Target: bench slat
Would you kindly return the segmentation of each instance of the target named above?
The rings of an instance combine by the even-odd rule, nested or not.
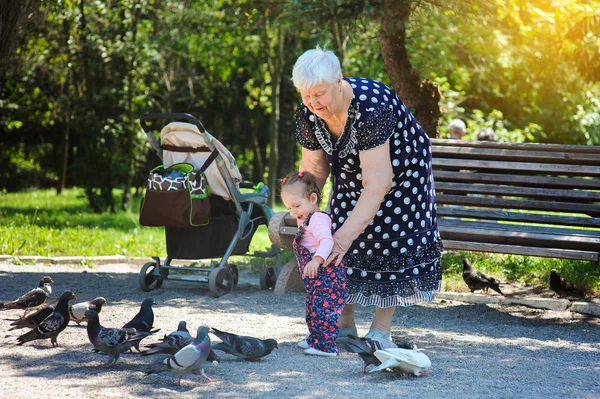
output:
[[[570,164],[593,165],[598,165],[598,154],[575,153],[567,152],[529,151],[525,150],[476,148],[470,147],[443,146],[433,148],[433,156],[443,158],[458,158],[487,160],[504,161],[529,162],[537,162],[555,164]]]
[[[600,204],[582,204],[567,202],[539,201],[531,200],[519,200],[499,198],[481,197],[477,197],[456,195],[438,194],[436,198],[438,205],[447,205],[445,204],[468,206],[474,206],[486,208],[501,208],[508,209],[531,210],[555,212],[585,214],[596,217],[600,215]]]
[[[555,227],[549,228],[546,226],[533,225],[529,224],[505,223],[494,221],[475,221],[456,219],[440,219],[437,223],[449,229],[458,228],[456,229],[466,228],[486,230],[500,230],[517,233],[531,233],[557,236],[557,239],[562,240],[570,241],[572,237],[584,237],[589,238],[588,242],[593,245],[598,245],[598,250],[600,250],[600,230],[596,229],[583,229],[563,227]]]
[[[514,245],[493,244],[482,242],[470,242],[447,239],[443,240],[445,250],[457,250],[477,252],[484,252],[508,254],[532,256],[566,259],[595,262],[600,264],[600,257],[599,252],[571,250],[551,248],[533,248],[524,246]]]
[[[571,249],[592,251],[600,247],[600,242],[597,238],[577,236],[564,236],[531,232],[505,230],[500,228],[492,230],[477,228],[464,227],[440,224],[438,226],[442,240],[448,239],[452,240],[485,242],[509,245],[515,245],[533,247]]]
[[[512,162],[508,161],[499,163],[494,161],[463,159],[439,158],[434,157],[432,161],[434,168],[443,168],[474,169],[478,170],[483,169],[498,169],[514,171],[528,171],[528,173],[536,172],[539,174],[560,174],[586,176],[600,176],[600,166],[578,165],[552,164],[537,163],[517,162]]]
[[[431,139],[432,146],[434,151],[438,148],[448,146],[454,147],[457,146],[463,147],[486,148],[497,149],[520,150],[537,151],[560,152],[585,153],[594,154],[600,154],[600,146],[569,145],[559,144],[531,143],[510,143],[483,141],[436,139]]]
[[[438,217],[446,217],[444,216],[454,217],[473,218],[485,220],[500,220],[520,222],[535,223],[551,225],[564,225],[569,226],[592,227],[600,227],[600,218],[581,217],[544,214],[528,213],[493,210],[484,210],[458,206],[448,207],[440,206],[437,210]]]
[[[563,189],[531,188],[492,185],[488,184],[447,183],[446,182],[436,182],[435,186],[436,192],[453,193],[478,194],[484,194],[508,196],[514,196],[524,198],[543,198],[561,200],[568,200],[600,202],[600,191],[569,190]]]
[[[455,171],[434,170],[433,175],[437,186],[437,182],[458,182],[481,183],[494,183],[498,184],[540,187],[567,187],[573,189],[593,189],[600,190],[600,179],[590,179],[566,177],[533,176],[529,175],[500,174],[484,173],[467,173]]]

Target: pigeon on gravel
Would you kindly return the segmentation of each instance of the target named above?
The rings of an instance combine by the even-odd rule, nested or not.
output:
[[[52,292],[51,284],[54,282],[49,276],[45,276],[40,281],[38,287],[35,288],[26,293],[14,301],[4,302],[0,302],[0,310],[17,309],[25,309],[35,307],[45,303],[49,298]]]
[[[550,288],[558,294],[560,298],[572,296],[577,297],[585,297],[585,291],[577,287],[573,284],[562,277],[558,274],[557,270],[553,269],[550,275],[549,282]]]
[[[52,314],[43,320],[37,327],[26,333],[18,337],[18,345],[23,345],[24,343],[36,340],[49,338],[51,339],[51,343],[54,347],[58,346],[57,339],[58,334],[66,328],[70,319],[68,308],[68,302],[76,298],[73,292],[66,290],[60,297],[55,309]]]
[[[159,331],[159,329],[152,329],[154,320],[154,315],[152,307],[156,302],[151,298],[147,298],[142,302],[140,310],[129,322],[125,324],[122,328],[135,328],[136,331],[151,332],[153,333]],[[140,352],[139,346],[140,342],[138,341],[133,346]]]
[[[365,374],[367,367],[371,365],[378,366],[382,363],[374,354],[376,350],[382,350],[388,348],[395,348],[414,349],[414,345],[408,342],[402,342],[398,343],[390,342],[382,342],[366,338],[362,338],[351,335],[346,336],[348,337],[339,338],[336,342],[346,350],[349,352],[356,353],[363,359],[363,374]]]
[[[69,306],[69,311],[71,319],[80,325],[81,322],[86,321],[85,312],[90,309],[94,310],[98,313],[101,313],[102,306],[107,304],[106,299],[102,297],[98,297],[90,301],[82,302]]]
[[[189,333],[185,321],[180,321],[178,327],[177,331],[171,332],[170,334],[166,335],[160,340],[161,342],[146,345],[146,348],[151,348],[141,354],[145,356],[161,353],[166,354],[174,354],[184,347],[188,345],[193,341],[193,337]]]
[[[101,365],[101,367],[110,367],[114,365],[119,358],[121,353],[128,351],[134,345],[144,338],[152,334],[152,332],[138,331],[134,328],[107,328],[100,325],[99,317],[97,311],[90,309],[84,312],[84,316],[87,320],[87,331],[88,337],[94,348],[97,352],[106,353],[109,357],[107,362]]]
[[[463,279],[469,288],[472,293],[476,290],[482,290],[487,294],[489,287],[495,291],[504,296],[498,285],[505,283],[487,276],[475,269],[467,259],[463,259]]]
[[[192,342],[193,338],[187,329],[187,325],[185,321],[180,321],[177,330],[163,337],[160,342],[146,345],[146,348],[151,348],[141,354],[144,356],[152,355],[157,353],[170,354],[174,354]],[[215,366],[220,363],[220,359],[211,348],[211,350],[207,358],[207,362],[212,362]]]
[[[387,368],[399,371],[406,374],[417,376],[427,376],[428,370],[431,366],[431,362],[429,358],[415,347],[413,349],[393,348],[379,349],[374,352],[374,356],[382,363],[380,365],[370,370],[369,373],[371,373],[387,369]]]
[[[47,306],[49,306],[53,308],[55,308],[58,302],[59,298],[56,298],[50,302],[46,302],[37,306],[25,309],[24,314],[21,318],[24,318],[28,316],[33,313],[36,313],[43,308]]]
[[[55,309],[55,305],[48,304],[44,304],[39,307],[37,311],[30,313],[23,317],[16,319],[11,319],[12,323],[10,325],[12,326],[8,331],[19,329],[28,328],[34,328],[38,326],[45,319],[53,313]]]
[[[220,350],[224,352],[235,356],[241,360],[257,360],[270,354],[274,348],[278,348],[278,342],[274,339],[269,339],[263,340],[258,338],[247,336],[242,336],[218,330],[213,327],[211,332],[223,342],[214,344],[212,347],[213,350]]]
[[[200,326],[197,331],[197,337],[189,344],[171,356],[165,359],[161,362],[153,365],[146,371],[146,375],[153,374],[157,374],[165,371],[175,374],[179,376],[177,385],[180,386],[181,379],[183,375],[189,374],[199,370],[201,375],[209,382],[215,381],[204,374],[203,366],[206,361],[211,349],[210,337],[208,336],[210,329],[208,326]]]

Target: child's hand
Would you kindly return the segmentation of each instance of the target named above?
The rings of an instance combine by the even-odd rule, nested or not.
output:
[[[322,259],[319,258],[321,257],[316,257],[311,260],[305,267],[304,271],[304,275],[310,278],[316,278],[318,274],[318,267],[319,269],[321,262],[322,264]]]

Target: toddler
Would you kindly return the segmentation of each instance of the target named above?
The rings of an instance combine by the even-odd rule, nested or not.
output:
[[[309,333],[306,339],[298,343],[306,355],[329,356],[336,356],[337,352],[336,341],[339,329],[338,320],[346,300],[346,293],[345,270],[341,262],[337,267],[332,263],[325,267],[320,266],[329,256],[333,246],[332,229],[332,223],[329,215],[320,211],[321,192],[316,177],[307,171],[292,174],[282,179],[281,194],[282,201],[293,217],[297,220],[298,230],[293,243],[294,252],[306,289],[306,321]]]

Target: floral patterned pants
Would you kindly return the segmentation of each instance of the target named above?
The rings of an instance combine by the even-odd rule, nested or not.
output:
[[[344,306],[346,299],[345,269],[342,264],[336,266],[331,264],[326,267],[319,267],[317,278],[302,277],[306,288],[306,322],[310,333],[307,340],[308,346],[324,352],[337,353],[336,339],[339,331],[338,320]],[[294,251],[301,274],[304,274],[304,268],[312,258],[311,252],[305,247],[297,243],[297,238],[294,242]]]

